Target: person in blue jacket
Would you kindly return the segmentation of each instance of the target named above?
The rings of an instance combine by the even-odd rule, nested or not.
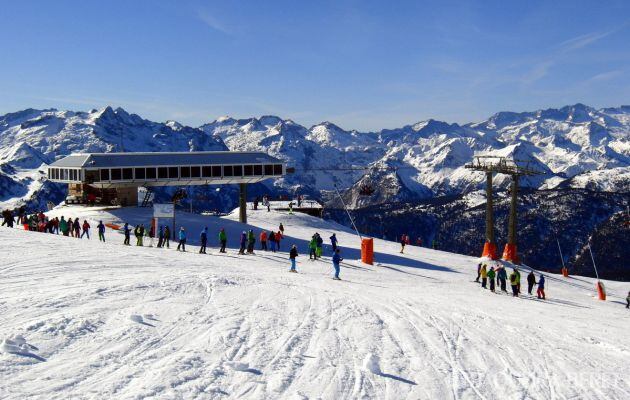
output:
[[[340,249],[336,249],[336,250],[332,258],[333,265],[335,272],[333,279],[338,280],[340,280],[339,276],[340,270],[340,262],[344,260],[341,258],[340,253]]]
[[[545,278],[543,274],[540,274],[540,276],[538,282],[537,295],[538,299],[542,299],[545,300],[545,294],[544,290],[545,286]]]
[[[102,221],[99,221],[99,224],[97,225],[99,240],[105,242],[105,235],[104,237],[105,231],[105,226]]]
[[[330,238],[329,238],[331,242],[333,253],[335,253],[337,248],[337,245],[338,241],[335,233],[334,232]]]
[[[180,246],[183,252],[184,251],[185,253],[186,233],[184,227],[181,227],[178,235],[179,241],[179,243],[177,247],[177,251],[180,251]]]
[[[245,253],[246,246],[247,240],[247,233],[244,231],[243,231],[240,237],[240,247],[238,255],[239,254],[244,255]]]
[[[200,235],[200,239],[201,245],[199,252],[200,253],[206,254],[207,237],[208,229],[206,226],[202,231]]]

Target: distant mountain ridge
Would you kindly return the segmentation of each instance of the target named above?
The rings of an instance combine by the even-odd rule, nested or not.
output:
[[[119,108],[107,107],[86,112],[29,109],[0,116],[0,163],[7,166],[0,170],[7,187],[12,180],[18,190],[0,192],[0,202],[22,201],[22,194],[36,195],[38,177],[31,172],[41,165],[73,152],[236,150],[263,151],[282,159],[295,168],[296,173],[265,185],[270,193],[307,193],[317,198],[332,199],[331,192],[336,185],[354,208],[392,201],[403,202],[473,191],[484,187],[483,175],[463,168],[476,155],[496,155],[531,160],[538,169],[545,171],[546,175],[524,180],[522,185],[533,188],[591,188],[604,191],[630,191],[630,106],[596,109],[579,103],[560,108],[525,112],[500,112],[483,121],[461,125],[431,119],[397,128],[371,132],[345,130],[330,122],[324,122],[307,128],[290,120],[275,116],[241,119],[223,117],[197,128],[185,126],[175,121],[153,122]],[[375,188],[374,196],[359,196],[359,188],[367,182]],[[510,180],[505,175],[495,178],[496,186],[505,188]]]

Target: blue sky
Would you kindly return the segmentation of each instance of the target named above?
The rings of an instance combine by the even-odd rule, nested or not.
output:
[[[428,118],[457,122],[479,121],[500,110],[526,111],[581,102],[598,107],[630,104],[630,1],[342,1],[116,1],[41,1],[5,1],[0,10],[0,50],[0,114],[30,107],[87,110],[108,105],[119,106],[155,121],[174,119],[194,127],[224,115],[246,117],[273,114],[307,125],[327,120],[347,129],[372,130],[397,127]]]

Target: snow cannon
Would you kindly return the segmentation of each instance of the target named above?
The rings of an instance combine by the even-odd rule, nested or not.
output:
[[[497,247],[495,243],[487,242],[485,242],[483,250],[482,257],[485,257],[492,260],[496,260],[498,259],[497,254]]]
[[[515,264],[519,264],[520,262],[518,258],[517,252],[517,248],[516,244],[511,243],[507,243],[505,246],[502,258],[503,260],[511,262]]]
[[[371,238],[362,238],[361,245],[361,258],[362,262],[366,264],[373,265],[373,239]]]
[[[606,293],[604,284],[600,281],[598,279],[596,286],[599,300],[605,301],[606,299]]]

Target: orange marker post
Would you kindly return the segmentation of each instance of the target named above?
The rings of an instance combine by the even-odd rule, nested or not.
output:
[[[373,265],[373,239],[371,238],[363,238],[361,244],[361,258],[362,262],[366,264]]]

